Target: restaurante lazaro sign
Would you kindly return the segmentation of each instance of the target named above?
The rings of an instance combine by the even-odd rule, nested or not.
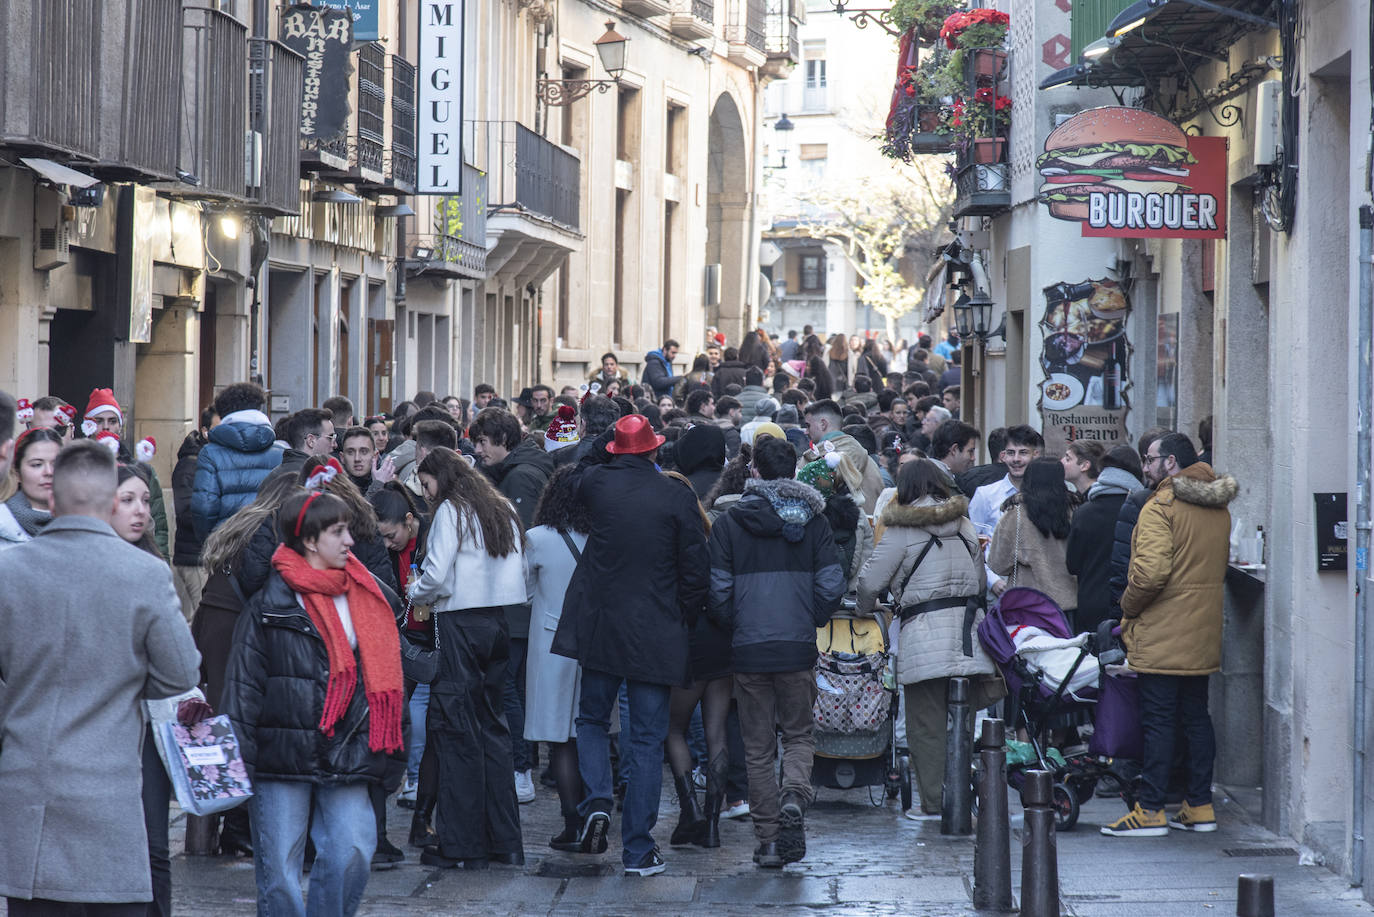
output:
[[[1226,238],[1227,139],[1191,136],[1166,119],[1145,110],[1122,107],[1103,107],[1083,111],[1056,127],[1046,138],[1044,151],[1035,164],[1042,176],[1039,198],[1054,218],[1081,223],[1083,237],[1170,238]]]

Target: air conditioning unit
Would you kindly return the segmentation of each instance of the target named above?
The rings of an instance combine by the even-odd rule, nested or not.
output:
[[[35,186],[34,211],[34,236],[33,265],[35,270],[49,270],[68,264],[71,259],[70,248],[73,232],[73,220],[68,217],[69,208],[65,207],[60,196],[52,189]]]

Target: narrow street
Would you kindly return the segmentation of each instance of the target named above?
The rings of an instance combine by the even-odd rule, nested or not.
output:
[[[622,875],[616,833],[606,856],[578,857],[550,851],[544,841],[558,830],[556,794],[542,787],[536,802],[521,807],[527,857],[525,868],[496,867],[480,873],[422,867],[413,848],[407,848],[407,862],[391,870],[373,873],[360,915],[546,915],[715,914],[907,915],[911,917],[949,917],[978,914],[971,906],[973,839],[941,837],[938,819],[918,823],[901,817],[895,802],[874,808],[866,790],[823,790],[809,816],[807,859],[779,873],[761,871],[752,865],[753,836],[748,819],[721,822],[723,846],[713,852],[694,847],[664,849],[668,873],[646,880]],[[1257,871],[1275,876],[1277,914],[1328,917],[1374,913],[1342,879],[1321,866],[1300,866],[1296,845],[1258,827],[1238,801],[1218,794],[1219,832],[1210,835],[1175,832],[1166,839],[1125,840],[1102,837],[1097,828],[1120,813],[1117,801],[1096,799],[1084,807],[1078,827],[1058,836],[1062,913],[1082,917],[1176,917],[1235,914],[1236,875]],[[175,913],[181,916],[254,914],[251,861],[174,856]],[[666,786],[656,835],[666,840],[676,815],[670,787]],[[1020,884],[1020,808],[1013,799],[1013,889]],[[405,838],[410,811],[392,807],[388,832],[394,842]],[[174,844],[180,844],[181,816],[173,824]]]

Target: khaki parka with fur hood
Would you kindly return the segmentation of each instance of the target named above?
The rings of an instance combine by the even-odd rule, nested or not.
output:
[[[1219,670],[1222,633],[1223,586],[1229,551],[1230,516],[1227,506],[1238,492],[1238,484],[1230,474],[1218,476],[1208,464],[1199,461],[1162,481],[1143,507],[1133,533],[1127,586],[1122,596],[1123,636],[1131,668],[1140,672],[1184,676],[1208,674]]]
[[[938,539],[894,601],[899,606],[911,606],[934,599],[981,596],[986,588],[986,576],[975,529],[966,514],[968,501],[960,495],[941,501],[927,495],[910,506],[891,501],[880,518],[885,530],[859,574],[858,611],[867,615],[885,590],[900,590],[917,559],[933,537]],[[898,640],[897,681],[906,685],[937,678],[994,673],[995,669],[979,642],[976,630],[985,613],[978,609],[967,632],[964,606],[925,611],[902,623]]]

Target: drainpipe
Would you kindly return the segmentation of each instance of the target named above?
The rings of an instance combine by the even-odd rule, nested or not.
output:
[[[1359,271],[1359,316],[1356,533],[1356,578],[1354,683],[1353,774],[1351,884],[1358,887],[1363,884],[1364,858],[1364,802],[1365,780],[1367,591],[1365,587],[1371,531],[1371,434],[1369,421],[1371,414],[1371,340],[1374,336],[1374,286],[1371,281],[1371,263],[1374,258],[1374,208],[1365,204],[1359,210],[1360,244]]]
[[[759,179],[761,169],[753,168],[751,172],[753,182],[751,186],[747,268],[745,291],[744,327],[740,339],[758,326],[758,310],[760,305],[757,300],[758,279],[760,275],[759,262],[759,243],[758,210],[760,202]],[[766,86],[754,75],[754,102],[752,163],[756,165],[761,161],[763,120],[763,94]]]

